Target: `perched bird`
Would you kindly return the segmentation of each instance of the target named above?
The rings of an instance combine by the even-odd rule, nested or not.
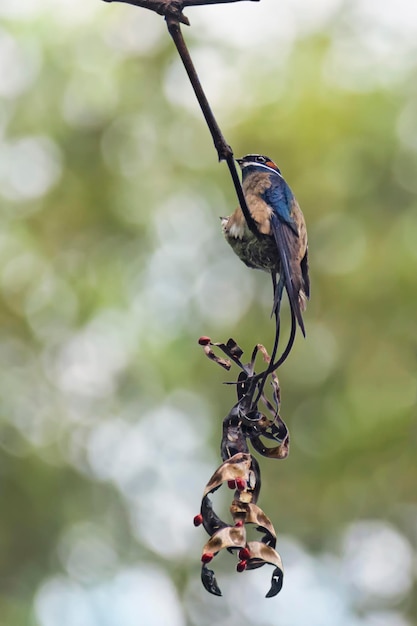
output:
[[[221,218],[224,236],[234,251],[248,267],[265,270],[271,273],[274,287],[274,312],[278,310],[284,286],[288,294],[290,306],[305,337],[305,330],[302,314],[306,307],[306,302],[310,295],[310,284],[308,272],[308,251],[306,226],[303,214],[290,188],[284,179],[277,165],[266,156],[256,155],[248,155],[237,160],[242,170],[242,186],[246,202],[254,223],[256,235],[249,227],[240,206],[229,217]],[[281,277],[277,285],[276,277],[278,272]]]

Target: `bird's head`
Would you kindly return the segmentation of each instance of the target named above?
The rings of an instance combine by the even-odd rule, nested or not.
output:
[[[263,171],[267,171],[276,173],[282,175],[277,165],[267,156],[254,154],[250,154],[236,160],[243,172],[244,172],[247,167],[259,169]]]

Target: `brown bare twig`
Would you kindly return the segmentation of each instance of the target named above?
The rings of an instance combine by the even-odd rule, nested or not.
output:
[[[115,1],[123,3],[129,4],[151,10],[165,17],[171,17],[186,25],[190,25],[188,18],[182,13],[184,3],[177,0],[103,0],[106,2],[111,2]]]
[[[184,0],[182,4],[184,5],[182,6],[195,6],[210,5],[217,4],[230,3],[239,2],[243,0]],[[247,0],[250,1],[255,1],[257,2],[261,0]]]
[[[185,68],[191,83],[210,132],[218,155],[219,161],[226,160],[234,184],[238,199],[249,228],[258,238],[259,232],[248,208],[246,202],[236,167],[232,149],[225,139],[215,118],[203,89],[196,70],[183,37],[178,19],[168,16],[166,18],[168,30],[174,42]]]
[[[117,1],[152,10],[165,17],[168,29],[183,63],[210,132],[220,161],[226,160],[236,192],[240,206],[247,222],[249,228],[255,236],[259,238],[259,232],[248,208],[243,192],[236,166],[232,149],[225,139],[216,120],[202,86],[181,31],[180,23],[189,25],[188,19],[182,12],[183,6],[198,6],[242,1],[240,0],[103,0],[107,2]]]
[[[103,0],[106,2],[111,2],[115,1],[132,5],[148,9],[166,17],[170,16],[177,19],[180,22],[186,25],[190,25],[188,18],[182,13],[184,7],[188,7],[238,2],[243,0]],[[247,0],[250,1],[260,1],[258,0]]]

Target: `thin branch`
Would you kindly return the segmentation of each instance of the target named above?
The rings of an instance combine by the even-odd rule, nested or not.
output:
[[[166,18],[168,30],[174,42],[186,70],[210,132],[218,155],[219,161],[226,160],[235,188],[241,208],[249,228],[254,235],[259,237],[259,232],[255,222],[248,208],[237,171],[232,149],[225,139],[215,118],[203,89],[196,70],[183,37],[178,19],[174,17],[168,16]]]
[[[232,3],[241,1],[243,0],[183,0],[182,3],[184,7],[189,6],[194,6],[211,5],[215,4]],[[248,1],[258,2],[261,0],[249,0]]]
[[[179,23],[176,18],[171,18],[169,15],[166,19],[168,30],[175,44],[191,83],[205,119],[213,139],[214,144],[218,154],[219,160],[226,160],[229,155],[233,155],[232,149],[227,143],[218,125],[203,89],[182,34]]]
[[[180,22],[189,25],[188,19],[182,12],[183,6],[197,6],[236,2],[242,0],[103,0],[107,2],[117,1],[152,10],[165,17],[168,29],[183,63],[191,83],[210,132],[220,161],[226,160],[241,208],[249,228],[255,236],[259,238],[259,233],[254,220],[247,206],[236,166],[232,149],[225,139],[215,118],[203,89],[196,70],[181,32]]]
[[[182,13],[183,6],[184,6],[182,2],[178,0],[103,0],[106,2],[111,2],[115,1],[140,7],[154,11],[160,15],[173,18],[186,25],[190,25],[188,18]]]
[[[176,19],[180,22],[186,25],[190,25],[188,18],[182,13],[184,7],[198,6],[238,2],[243,0],[103,0],[106,2],[111,2],[115,1],[145,8],[154,11],[159,14],[167,17],[169,16]],[[251,1],[260,1],[258,0],[248,0]]]

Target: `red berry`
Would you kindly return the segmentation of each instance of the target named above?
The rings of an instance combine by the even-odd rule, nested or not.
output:
[[[239,558],[240,559],[245,561],[249,559],[251,555],[250,556],[250,551],[246,548],[241,548],[238,554]]]
[[[242,478],[237,478],[235,482],[236,484],[236,488],[240,491],[242,491],[246,489],[246,480],[245,480]]]
[[[236,481],[234,480],[230,480],[229,479],[228,484],[229,489],[236,489]]]
[[[208,345],[212,342],[211,341],[210,337],[206,336],[201,336],[198,341],[199,345],[203,346]]]
[[[236,568],[238,572],[242,572],[246,569],[247,565],[247,561],[246,560],[242,560],[237,564]]]
[[[235,524],[235,527],[242,527],[244,524],[243,520],[237,520]]]
[[[203,520],[203,516],[200,514],[199,514],[195,516],[193,520],[194,526],[198,527],[198,526],[202,524]]]
[[[201,556],[201,561],[206,564],[207,563],[209,563],[213,558],[213,553],[203,553],[202,558]]]

